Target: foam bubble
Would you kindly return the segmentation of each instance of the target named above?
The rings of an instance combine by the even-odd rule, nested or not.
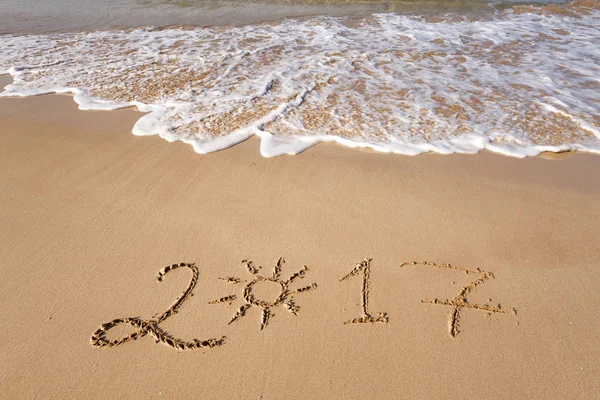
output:
[[[596,27],[600,12],[596,2],[576,3],[563,7],[520,7],[495,13],[494,17],[477,20],[450,14],[440,21],[394,14],[380,14],[358,20],[324,17],[248,26],[187,29],[138,29],[40,35],[5,35],[0,37],[0,72],[11,73],[15,83],[6,87],[1,96],[26,96],[47,93],[72,93],[81,109],[113,109],[133,106],[147,113],[132,128],[135,135],[157,134],[166,139],[192,144],[197,152],[205,153],[227,148],[254,135],[261,137],[261,153],[265,156],[296,154],[322,141],[410,155],[431,151],[442,153],[474,153],[484,149],[516,157],[572,150],[600,153],[600,30]]]

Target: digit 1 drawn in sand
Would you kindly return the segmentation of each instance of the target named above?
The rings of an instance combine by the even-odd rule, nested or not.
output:
[[[224,336],[220,339],[194,340],[190,342],[175,338],[170,334],[159,327],[158,325],[172,315],[178,312],[179,308],[188,297],[193,295],[192,290],[196,286],[199,274],[197,266],[194,264],[181,263],[168,266],[159,271],[157,280],[161,282],[166,274],[170,271],[183,267],[189,268],[193,274],[191,281],[188,287],[172,306],[168,309],[156,319],[150,320],[143,320],[137,317],[128,317],[115,319],[107,323],[102,324],[100,328],[95,331],[91,338],[91,342],[94,346],[103,347],[113,347],[142,337],[149,333],[156,339],[156,343],[161,342],[166,344],[173,348],[182,350],[189,349],[210,348],[222,345],[227,337]],[[123,338],[109,341],[106,337],[107,332],[119,324],[128,324],[138,329],[138,330]]]
[[[362,307],[363,315],[353,319],[345,321],[344,324],[361,324],[368,323],[372,324],[377,323],[388,323],[389,319],[385,313],[378,313],[377,317],[371,316],[368,310],[370,267],[370,263],[372,259],[366,258],[355,265],[355,268],[342,278],[340,282],[360,273],[363,273],[362,290]]]
[[[252,261],[244,260],[242,262],[248,271],[254,278],[245,285],[242,293],[245,303],[237,311],[229,323],[230,324],[245,316],[247,310],[254,306],[262,308],[261,325],[261,331],[268,325],[270,318],[274,316],[271,311],[272,308],[283,304],[283,305],[291,314],[298,315],[300,307],[295,304],[292,295],[315,289],[317,285],[316,283],[300,288],[293,290],[289,290],[289,285],[297,279],[302,279],[309,269],[305,266],[285,280],[280,278],[282,267],[285,261],[282,256],[276,264],[273,270],[271,277],[265,277],[257,275],[261,267],[256,267]],[[280,286],[280,293],[274,300],[270,302],[258,299],[252,294],[252,289],[255,285],[267,282],[271,282]],[[209,304],[231,303],[238,297],[235,295],[231,295],[209,302]],[[218,278],[234,285],[247,282],[247,281],[234,277],[224,277]]]
[[[452,337],[456,337],[459,333],[459,322],[460,312],[462,308],[474,309],[487,312],[489,316],[493,313],[501,313],[506,314],[506,311],[502,310],[500,305],[493,307],[487,304],[482,305],[469,303],[466,298],[477,286],[484,283],[489,280],[494,278],[493,273],[483,271],[478,268],[470,269],[449,264],[440,264],[432,262],[422,261],[413,261],[403,263],[400,267],[411,265],[434,266],[432,267],[451,269],[465,272],[467,274],[478,274],[480,277],[463,287],[457,296],[453,300],[425,299],[420,301],[424,303],[452,306],[449,316],[449,333]],[[516,308],[511,308],[513,315],[516,315]]]

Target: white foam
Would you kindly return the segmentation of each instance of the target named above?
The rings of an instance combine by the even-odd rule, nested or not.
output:
[[[449,16],[446,22],[430,23],[423,19],[392,14],[376,15],[358,22],[333,17],[241,27],[155,30],[143,29],[45,35],[0,35],[0,73],[10,73],[15,79],[0,96],[28,96],[49,93],[71,93],[81,110],[135,107],[146,113],[132,128],[135,135],[157,134],[167,140],[189,142],[199,154],[228,148],[255,135],[261,138],[261,154],[266,157],[296,154],[320,142],[336,142],[344,146],[413,155],[431,151],[442,153],[475,153],[484,149],[518,158],[549,151],[577,150],[600,153],[600,31],[596,26],[600,12],[592,10],[576,19],[566,15],[517,13],[508,10],[491,19],[472,22]]]

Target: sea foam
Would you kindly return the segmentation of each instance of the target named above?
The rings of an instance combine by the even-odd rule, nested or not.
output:
[[[193,145],[198,154],[227,148],[255,135],[261,138],[261,153],[265,156],[296,154],[322,141],[334,141],[349,147],[368,147],[379,151],[413,155],[431,151],[442,153],[474,153],[484,149],[520,158],[542,152],[577,150],[600,153],[600,11],[595,1],[558,7],[519,7],[495,13],[493,18],[474,19],[450,14],[437,20],[386,13],[360,19],[323,17],[247,26],[182,29],[135,29],[37,35],[0,35],[0,73],[9,73],[15,78],[1,96],[27,96],[48,93],[72,93],[80,108],[108,110],[133,106],[146,113],[135,125],[132,132],[137,135],[157,134],[169,141],[182,141]]]

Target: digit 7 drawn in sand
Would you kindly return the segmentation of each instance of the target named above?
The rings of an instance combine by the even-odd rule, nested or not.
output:
[[[196,339],[190,342],[175,338],[170,334],[159,327],[158,325],[172,315],[178,312],[179,308],[188,297],[193,295],[192,292],[197,283],[199,272],[195,264],[180,263],[168,266],[159,271],[157,279],[160,283],[166,274],[170,271],[183,267],[189,268],[193,273],[192,278],[188,287],[172,306],[168,309],[156,319],[150,320],[143,320],[137,317],[118,318],[106,323],[102,324],[100,328],[95,331],[91,338],[91,342],[94,346],[103,347],[113,347],[142,337],[149,333],[156,338],[156,343],[162,342],[173,348],[182,350],[191,349],[197,349],[206,347],[210,348],[222,345],[227,337],[224,336],[220,339],[210,339],[201,341]],[[119,324],[128,324],[138,329],[129,335],[120,339],[112,340],[108,340],[106,337],[107,332]]]
[[[342,278],[340,282],[349,279],[349,278],[362,272],[363,276],[362,287],[362,307],[363,315],[353,319],[345,321],[344,324],[363,324],[368,323],[372,324],[377,323],[388,323],[389,319],[385,313],[378,313],[377,317],[371,316],[368,310],[369,287],[370,281],[369,282],[370,274],[370,264],[372,259],[366,258],[355,265],[355,268]]]
[[[481,276],[463,287],[457,296],[452,300],[425,299],[420,301],[423,303],[437,304],[451,306],[452,308],[449,315],[449,333],[452,337],[456,337],[459,332],[459,324],[460,310],[463,308],[473,309],[488,312],[490,316],[493,313],[507,313],[501,308],[499,303],[497,307],[493,307],[487,304],[481,305],[468,303],[466,297],[479,285],[484,283],[489,280],[495,278],[492,273],[483,271],[478,268],[470,269],[449,264],[441,264],[424,261],[412,261],[403,263],[400,267],[411,265],[434,266],[432,267],[451,269],[465,272],[466,274],[475,273]],[[516,316],[516,309],[512,307],[512,313]]]

